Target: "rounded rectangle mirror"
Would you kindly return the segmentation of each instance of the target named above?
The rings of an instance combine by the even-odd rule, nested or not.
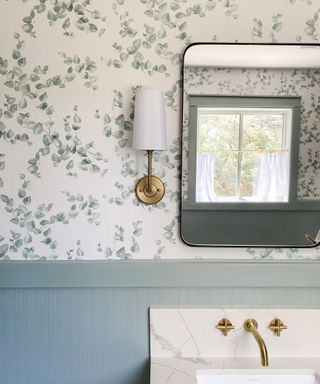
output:
[[[181,237],[188,245],[209,246],[305,247],[316,246],[320,239],[320,46],[315,44],[239,44],[197,43],[186,48],[183,64],[182,191],[181,222]]]

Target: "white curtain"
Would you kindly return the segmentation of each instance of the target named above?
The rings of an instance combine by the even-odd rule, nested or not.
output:
[[[198,153],[197,156],[196,184],[196,202],[211,202],[217,200],[214,190],[214,154],[202,154]]]
[[[260,170],[257,182],[257,186],[256,193],[257,201],[279,202],[288,200],[288,183],[289,179],[288,166],[288,154],[284,152],[279,152],[275,153],[261,154]]]

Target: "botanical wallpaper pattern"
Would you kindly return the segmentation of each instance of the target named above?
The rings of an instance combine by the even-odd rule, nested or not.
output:
[[[258,258],[318,258],[317,250],[227,249],[198,248],[188,247],[179,239],[180,143],[180,86],[181,56],[186,46],[194,41],[249,42],[317,42],[318,38],[320,6],[317,0],[105,0],[0,0],[0,85],[0,260],[79,259],[111,259]],[[146,206],[139,203],[134,195],[134,184],[146,171],[145,154],[131,150],[133,99],[136,91],[140,86],[156,87],[165,93],[169,149],[155,154],[154,173],[166,182],[166,196],[157,206]],[[312,165],[319,169],[319,152],[313,152]],[[310,135],[314,141],[317,137],[315,128]]]

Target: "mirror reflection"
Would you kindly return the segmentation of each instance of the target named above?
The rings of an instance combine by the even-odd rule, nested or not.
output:
[[[184,58],[183,111],[182,223],[181,228],[182,238],[190,245],[273,246],[305,247],[317,242],[317,234],[320,228],[320,182],[318,162],[313,160],[320,157],[318,143],[320,112],[320,50],[318,45],[194,44],[187,49]]]
[[[199,107],[197,117],[197,159],[196,182],[196,202],[288,202],[289,192],[289,164],[292,110],[288,108],[266,108],[238,107]]]

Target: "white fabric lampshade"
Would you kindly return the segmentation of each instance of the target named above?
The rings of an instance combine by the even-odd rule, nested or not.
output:
[[[133,149],[140,150],[163,150],[167,149],[166,124],[165,117],[164,96],[161,90],[144,88],[138,91],[136,95],[135,102],[133,133],[133,144],[132,142]]]

